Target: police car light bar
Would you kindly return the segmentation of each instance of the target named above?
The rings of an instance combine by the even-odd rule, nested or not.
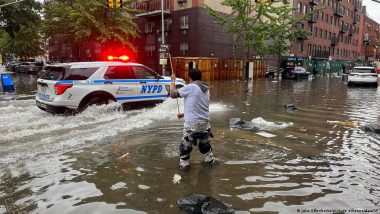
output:
[[[130,59],[129,56],[125,55],[123,55],[119,57],[114,56],[110,55],[106,57],[108,58],[107,59],[110,61],[119,60],[124,61],[128,61]]]

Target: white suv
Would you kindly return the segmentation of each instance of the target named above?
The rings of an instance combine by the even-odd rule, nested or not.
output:
[[[378,86],[378,76],[376,71],[374,67],[360,66],[356,66],[358,67],[354,67],[348,76],[348,86],[352,86],[354,84],[368,84],[372,85],[376,87]]]
[[[171,81],[169,77],[163,77],[147,67],[141,64],[135,63],[111,62],[79,62],[75,63],[69,63],[50,65],[46,66],[42,75],[37,81],[38,91],[36,98],[36,105],[41,109],[51,113],[64,113],[79,112],[91,105],[107,104],[111,101],[115,101],[121,103],[124,107],[127,103],[154,102],[161,102],[167,98]],[[176,78],[176,87],[181,87],[185,85],[184,80]]]

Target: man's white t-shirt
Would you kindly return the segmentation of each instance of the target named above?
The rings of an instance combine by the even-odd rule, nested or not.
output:
[[[185,126],[188,125],[196,123],[209,122],[210,118],[209,109],[209,96],[210,98],[209,90],[203,91],[201,89],[197,84],[191,83],[179,89],[178,90],[179,95],[184,98],[184,111],[185,113],[184,118],[185,122]]]

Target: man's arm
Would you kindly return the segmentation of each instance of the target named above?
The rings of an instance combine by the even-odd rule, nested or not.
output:
[[[171,79],[172,81],[170,85],[170,91],[169,96],[172,98],[179,98],[181,97],[178,91],[178,90],[175,89],[175,85],[176,77],[174,71],[171,76]]]

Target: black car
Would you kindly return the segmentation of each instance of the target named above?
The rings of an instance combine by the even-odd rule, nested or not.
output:
[[[43,63],[37,62],[22,62],[19,67],[16,67],[16,72],[27,73],[38,74],[43,68]]]
[[[286,67],[282,73],[282,79],[306,79],[308,78],[310,73],[306,71],[306,69],[302,67]]]

